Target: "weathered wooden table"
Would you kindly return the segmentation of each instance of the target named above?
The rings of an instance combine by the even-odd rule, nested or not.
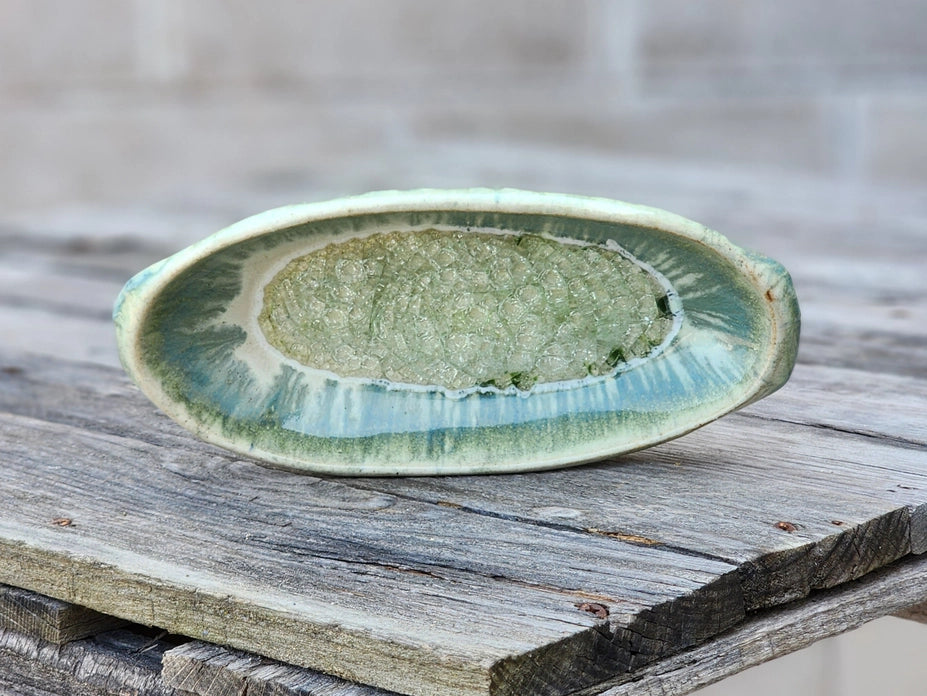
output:
[[[782,260],[794,275],[804,315],[801,355],[791,382],[780,393],[679,440],[640,453],[570,470],[507,476],[386,479],[324,479],[266,469],[189,437],[147,402],[117,367],[108,313],[124,279],[174,246],[136,236],[55,235],[5,228],[0,236],[0,580],[0,683],[21,693],[262,694],[384,695],[388,694],[682,694],[745,668],[927,599],[927,510],[927,234],[919,225],[862,215],[829,223],[784,214],[742,227],[723,216],[703,221]]]

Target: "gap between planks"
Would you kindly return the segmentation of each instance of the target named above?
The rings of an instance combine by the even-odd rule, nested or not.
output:
[[[179,691],[165,684],[162,678],[161,657],[173,645],[132,631],[121,629],[109,631],[61,645],[46,641],[37,636],[0,626],[0,693],[33,696],[176,696],[183,696]]]
[[[62,644],[123,626],[126,621],[72,603],[66,602],[8,585],[0,585],[0,626],[16,630],[55,644]]]
[[[705,644],[645,667],[633,675],[624,675],[611,684],[600,684],[593,689],[578,691],[573,696],[682,696],[751,667],[806,647],[818,641],[856,628],[870,621],[895,613],[927,600],[927,556],[904,559],[858,580],[828,591],[823,591],[792,605],[759,613],[746,622]]]

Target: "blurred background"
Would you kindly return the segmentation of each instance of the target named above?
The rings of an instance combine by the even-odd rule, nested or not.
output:
[[[451,0],[334,0],[246,2],[242,0],[0,0],[0,236],[109,240],[143,237],[167,254],[237,219],[273,206],[386,188],[504,186],[606,196],[666,208],[703,222],[741,243],[777,256],[789,267],[802,264],[795,238],[828,233],[839,247],[842,228],[887,225],[915,234],[927,231],[927,7],[923,0],[777,0]],[[886,619],[706,689],[703,696],[744,693],[807,696],[924,693],[927,626]],[[77,357],[114,362],[109,346]],[[787,244],[776,233],[789,227]]]
[[[45,223],[78,226],[104,209],[114,225],[143,225],[149,213],[163,235],[166,214],[197,237],[213,227],[273,205],[383,188],[505,186],[610,196],[669,208],[709,224],[754,218],[759,210],[786,220],[790,212],[832,221],[890,210],[895,217],[923,216],[927,163],[927,5],[921,0],[832,0],[763,2],[759,0],[456,0],[432,3],[421,0],[276,0],[260,3],[237,0],[0,0],[0,216],[33,227]]]

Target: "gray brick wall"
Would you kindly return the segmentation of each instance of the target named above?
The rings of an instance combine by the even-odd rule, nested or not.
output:
[[[285,181],[310,195],[430,181],[421,153],[440,147],[490,143],[556,153],[595,153],[620,160],[794,172],[850,184],[920,187],[927,182],[927,3],[911,0],[877,3],[861,0],[769,3],[756,0],[456,0],[438,3],[415,0],[277,0],[260,4],[241,0],[0,0],[0,204],[9,209],[88,204],[131,204],[189,196],[191,191],[247,190]],[[469,169],[458,162],[459,177],[432,176],[444,184],[531,183],[503,163]],[[548,178],[552,186],[571,190],[569,165],[561,178]],[[385,161],[404,156],[391,175]]]

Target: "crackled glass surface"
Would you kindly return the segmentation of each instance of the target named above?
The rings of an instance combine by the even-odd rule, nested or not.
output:
[[[529,389],[537,383],[555,382],[608,374],[632,359],[645,357],[664,341],[672,326],[665,289],[650,273],[614,248],[566,242],[530,234],[516,235],[429,230],[385,232],[330,245],[290,261],[266,286],[259,324],[270,345],[302,364],[341,375],[441,387],[452,390],[482,387]]]

